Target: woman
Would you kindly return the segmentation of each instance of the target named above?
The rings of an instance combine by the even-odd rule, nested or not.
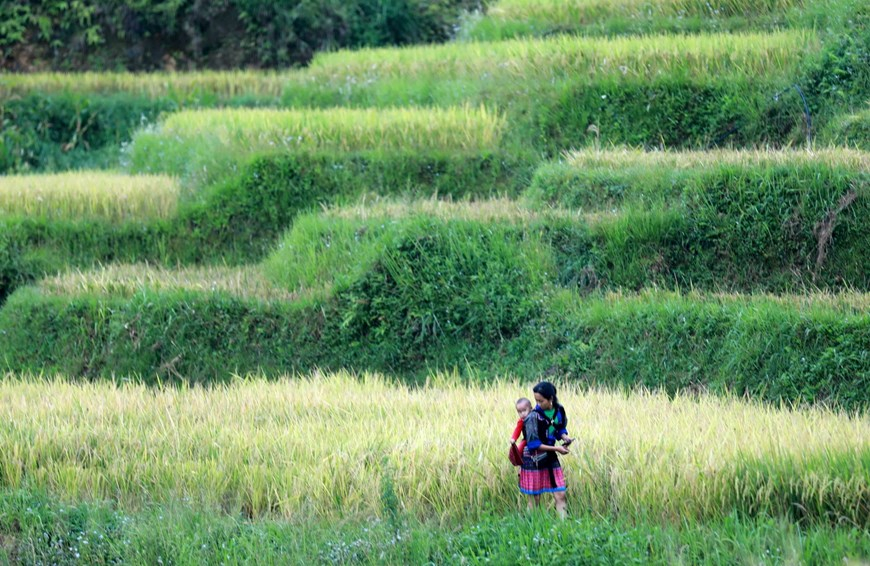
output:
[[[529,496],[529,509],[540,505],[540,497],[542,493],[553,493],[557,510],[561,518],[566,518],[566,487],[562,470],[557,454],[569,454],[568,446],[574,440],[567,435],[567,418],[564,408],[558,402],[555,385],[543,380],[533,388],[534,397],[537,403],[535,409],[524,419],[524,432],[527,443],[523,453],[523,459],[519,480],[520,491]],[[563,446],[556,446],[556,440],[562,440]]]

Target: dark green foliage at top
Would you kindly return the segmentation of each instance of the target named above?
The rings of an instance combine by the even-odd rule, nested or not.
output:
[[[476,8],[480,3],[475,0],[309,0],[223,0],[208,2],[185,0],[157,1],[114,0],[70,2],[58,0],[5,1],[0,4],[0,67],[24,71],[34,68],[64,70],[134,70],[260,67],[277,68],[307,63],[316,51],[346,47],[398,45],[444,41],[451,36],[463,10]]]

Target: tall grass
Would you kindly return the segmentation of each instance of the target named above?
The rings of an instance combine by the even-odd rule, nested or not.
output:
[[[172,217],[176,212],[179,194],[179,184],[175,178],[163,175],[144,175],[132,176],[109,172],[84,171],[58,174],[0,176],[0,216],[20,216],[53,220],[67,220],[96,219],[114,222],[129,221],[147,221]]]
[[[581,21],[591,22],[611,14],[620,14],[637,17],[644,15],[651,15],[725,17],[735,15],[757,15],[804,7],[808,0],[763,0],[759,1],[739,0],[657,0],[653,2],[646,0],[501,0],[487,11],[489,16],[497,19],[538,20],[544,18],[555,22],[562,21],[574,22]]]
[[[830,143],[853,147],[867,151],[870,151],[870,104],[868,104],[868,108],[852,114],[843,115],[835,118],[821,134],[821,137]]]
[[[326,110],[268,110],[264,109],[187,111],[171,115],[155,129],[142,131],[135,135],[128,155],[134,171],[166,171],[209,176],[218,171],[226,171],[245,157],[257,152],[292,152],[327,149],[342,152],[366,150],[438,150],[483,151],[497,148],[505,122],[502,116],[485,108],[460,107],[443,109],[419,109],[399,108],[382,110],[337,108]]]
[[[808,232],[817,231],[828,214],[843,202],[858,207],[870,190],[870,154],[859,150],[827,148],[816,151],[785,150],[777,151],[660,151],[648,152],[629,149],[567,151],[560,161],[546,164],[539,168],[524,196],[530,206],[553,205],[584,211],[645,211],[662,208],[684,210],[683,218],[691,221],[699,218],[700,208],[715,207],[715,214],[727,213],[746,223],[751,216],[766,210],[768,229],[782,229],[782,239],[795,236],[801,223],[808,225]],[[738,230],[741,224],[734,224],[729,230]]]
[[[254,71],[200,71],[177,73],[116,73],[110,72],[5,74],[0,84],[0,99],[16,96],[24,96],[36,92],[67,92],[93,94],[127,93],[147,96],[152,99],[165,98],[182,100],[194,98],[219,99],[247,96],[278,97],[283,91],[289,73]]]
[[[782,72],[792,68],[810,51],[815,49],[818,43],[814,33],[807,31],[783,31],[769,34],[716,34],[705,36],[649,35],[641,37],[598,39],[567,36],[494,42],[478,42],[385,49],[367,49],[319,54],[306,72],[294,75],[287,96],[293,97],[292,82],[344,84],[346,89],[364,88],[369,81],[391,78],[404,80],[436,77],[440,79],[473,78],[487,81],[498,77],[528,80],[579,75],[591,81],[609,78],[646,80],[666,75],[698,79],[712,75],[734,74],[746,77]]]
[[[528,394],[530,385],[502,382],[483,387],[460,386],[452,375],[434,375],[425,387],[410,389],[375,375],[354,376],[338,373],[267,382],[253,377],[223,387],[150,389],[141,385],[73,384],[61,379],[6,377],[0,385],[0,485],[8,489],[45,489],[67,500],[111,498],[127,510],[176,500],[255,517],[275,514],[298,522],[311,519],[336,520],[403,514],[446,521],[509,511],[525,504],[516,487],[516,473],[506,460],[507,437],[515,421],[513,399]],[[864,416],[848,416],[827,411],[764,407],[735,399],[578,391],[560,383],[560,399],[568,408],[570,432],[579,440],[563,459],[571,507],[576,511],[674,521],[721,518],[735,511],[751,514],[780,514],[815,521],[849,522],[866,527],[870,502],[870,421]]]

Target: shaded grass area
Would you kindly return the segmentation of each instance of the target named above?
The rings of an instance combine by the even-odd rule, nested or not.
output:
[[[357,284],[328,301],[243,299],[221,289],[205,292],[137,289],[133,296],[88,293],[54,296],[38,289],[24,289],[15,294],[0,313],[0,342],[5,366],[16,371],[56,371],[89,378],[138,375],[150,382],[161,380],[208,383],[228,380],[229,372],[309,370],[316,367],[372,369],[398,373],[410,381],[424,377],[430,367],[454,368],[469,379],[486,381],[493,375],[560,375],[569,382],[630,388],[640,385],[672,392],[706,390],[717,393],[733,392],[765,400],[833,404],[856,410],[867,406],[869,331],[863,294],[848,302],[834,299],[680,295],[656,292],[633,296],[586,296],[564,291],[551,297],[541,294],[523,295],[500,311],[489,310],[485,300],[464,305],[467,327],[454,320],[435,326],[433,316],[440,317],[452,303],[429,304],[430,295],[403,294],[413,299],[398,308],[388,287],[373,287],[374,275],[364,278],[370,287]],[[453,280],[480,295],[493,288],[471,282],[470,278]],[[500,325],[479,331],[494,316]]]
[[[242,564],[288,563],[293,564],[401,564],[414,563],[523,564],[533,560],[550,564],[672,564],[678,562],[706,564],[740,561],[766,564],[809,563],[820,564],[869,559],[868,532],[854,527],[799,526],[780,519],[731,516],[718,521],[665,525],[649,521],[634,522],[581,514],[559,524],[552,517],[506,514],[450,527],[402,520],[328,523],[308,523],[302,528],[296,524],[269,520],[250,521],[243,518],[200,511],[181,505],[149,508],[136,513],[123,512],[108,502],[66,503],[37,492],[4,490],[0,496],[0,559],[23,564],[49,563],[136,564],[172,563],[181,565],[209,563]]]
[[[867,151],[870,151],[870,108],[851,114],[843,115],[831,122],[821,136],[831,143],[849,147],[853,147]]]

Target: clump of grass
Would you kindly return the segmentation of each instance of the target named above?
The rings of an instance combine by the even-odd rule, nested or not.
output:
[[[841,148],[825,148],[817,151],[783,150],[649,151],[616,148],[602,151],[592,149],[565,153],[560,161],[546,164],[538,169],[525,196],[531,206],[554,205],[587,211],[608,211],[659,208],[689,208],[686,218],[697,218],[699,207],[715,206],[718,214],[730,207],[735,216],[749,217],[745,208],[732,205],[739,197],[751,202],[756,212],[764,205],[781,218],[778,223],[784,227],[791,222],[791,234],[802,221],[796,210],[804,209],[808,218],[805,222],[815,226],[843,198],[864,198],[870,182],[870,156],[861,151]],[[827,204],[819,207],[819,200]],[[795,204],[785,206],[789,200]]]
[[[225,171],[245,156],[258,152],[295,152],[327,149],[342,152],[369,150],[435,150],[484,151],[498,148],[505,120],[502,116],[483,107],[461,107],[440,109],[395,108],[382,110],[337,108],[328,110],[216,109],[181,112],[171,115],[155,129],[142,131],[135,135],[128,155],[134,171],[167,171],[200,175],[214,175],[216,171]]]
[[[241,379],[227,386],[153,389],[134,384],[72,383],[60,378],[19,378],[8,375],[0,384],[0,474],[7,489],[44,489],[68,501],[111,498],[127,509],[180,500],[249,516],[333,520],[383,515],[381,478],[388,472],[399,510],[415,517],[454,520],[510,511],[525,503],[516,488],[516,471],[507,463],[505,437],[515,421],[512,400],[527,393],[532,383],[499,382],[486,386],[463,386],[451,375],[433,375],[426,387],[408,388],[376,375],[317,374],[272,382],[257,378]],[[558,382],[561,401],[568,407],[570,432],[579,440],[563,459],[572,508],[585,512],[673,521],[722,518],[732,513],[795,516],[811,522],[849,522],[867,528],[870,481],[870,422],[864,416],[848,416],[821,409],[800,410],[762,406],[732,398],[644,393],[584,392]]]
[[[0,177],[0,216],[20,216],[53,220],[77,220],[84,219],[106,220],[112,222],[137,221],[147,221],[170,218],[176,213],[179,195],[179,184],[175,178],[163,175],[142,175],[132,176],[109,172],[83,171],[59,174],[21,175]]]
[[[40,291],[46,294],[59,296],[88,295],[129,297],[142,292],[179,291],[221,292],[246,299],[279,300],[293,300],[296,296],[268,281],[258,266],[202,266],[171,268],[146,264],[112,264],[92,270],[73,270],[42,279],[38,284]]]

